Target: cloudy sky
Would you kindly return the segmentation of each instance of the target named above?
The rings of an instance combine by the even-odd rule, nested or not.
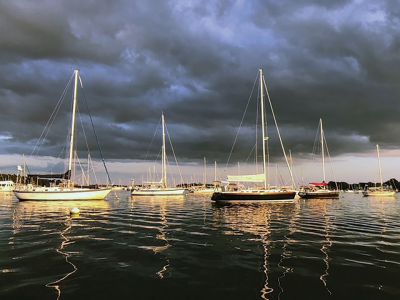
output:
[[[400,134],[400,5],[398,1],[328,0],[262,0],[168,1],[164,0],[138,1],[0,1],[0,125],[0,169],[12,172],[23,154],[37,172],[55,166],[62,168],[56,159],[50,162],[47,156],[59,157],[65,147],[70,108],[70,90],[36,159],[29,156],[75,68],[80,68],[83,85],[83,94],[90,108],[103,152],[115,181],[142,176],[158,155],[160,144],[160,128],[152,141],[162,110],[166,115],[168,129],[185,176],[201,176],[203,157],[224,167],[259,67],[263,67],[285,146],[293,152],[297,169],[301,169],[306,181],[321,178],[319,163],[311,158],[319,117],[323,118],[334,170],[338,180],[375,180],[377,172],[375,144],[381,144],[385,176],[398,178]],[[233,169],[240,162],[245,170],[250,167],[249,154],[254,143],[257,106],[255,97],[250,103],[239,138],[230,162]],[[282,163],[282,155],[271,124],[271,162]],[[86,105],[80,101],[81,123],[89,129]],[[94,138],[87,135],[93,157],[99,157]]]

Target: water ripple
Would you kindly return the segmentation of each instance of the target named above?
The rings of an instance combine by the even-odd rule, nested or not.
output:
[[[364,298],[395,299],[400,293],[396,280],[400,261],[398,242],[400,238],[400,204],[398,200],[373,199],[363,198],[359,195],[345,195],[338,200],[300,200],[293,204],[271,205],[217,205],[204,197],[190,196],[185,199],[131,198],[127,192],[111,195],[107,201],[70,202],[19,202],[11,195],[0,197],[0,299],[20,299],[29,293],[41,299],[71,298],[79,294],[83,298],[125,298],[154,299],[158,298],[201,299],[287,299]],[[70,219],[69,208],[77,206],[81,212],[78,218]]]

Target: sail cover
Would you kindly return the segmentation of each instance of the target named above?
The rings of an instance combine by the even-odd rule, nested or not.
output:
[[[255,174],[253,175],[228,175],[228,182],[264,182],[265,176],[264,178],[264,174]]]

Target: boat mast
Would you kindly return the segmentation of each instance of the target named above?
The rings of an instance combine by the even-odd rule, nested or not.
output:
[[[69,174],[68,181],[68,186],[72,185],[71,184],[71,181],[72,169],[74,162],[74,150],[75,134],[75,130],[77,103],[78,82],[79,76],[79,70],[75,70],[74,73],[75,78],[74,83],[74,84],[73,106],[72,111],[71,130],[69,155],[68,174]]]
[[[324,138],[324,134],[323,129],[322,120],[320,117],[320,122],[321,140],[321,145],[322,151],[321,149],[322,155],[322,159],[323,177],[323,182],[326,182],[325,164],[325,156],[324,149],[325,151]]]
[[[91,158],[90,153],[88,153],[87,164],[87,183],[86,183],[88,187],[90,184],[90,166]]]
[[[165,189],[167,186],[167,178],[166,161],[166,144],[165,129],[165,125],[164,114],[162,113],[162,154],[162,185]]]
[[[214,165],[214,181],[218,180],[217,179],[217,163],[215,160]]]
[[[379,167],[380,180],[381,186],[381,190],[383,190],[383,184],[382,171],[381,166],[380,155],[380,151],[378,143],[376,146],[377,152],[378,161]]]
[[[206,187],[207,176],[206,163],[206,157],[204,157],[204,177],[203,179],[204,187]]]
[[[261,116],[262,136],[263,156],[263,163],[264,183],[264,187],[266,190],[267,186],[267,177],[266,156],[266,147],[265,143],[267,139],[265,136],[265,126],[264,105],[263,84],[263,72],[261,68],[259,69],[260,87],[260,102]]]

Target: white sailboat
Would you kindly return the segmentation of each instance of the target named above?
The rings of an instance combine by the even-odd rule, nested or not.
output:
[[[264,87],[265,83],[262,69],[259,69],[260,101],[262,135],[263,161],[263,174],[247,175],[228,176],[228,182],[242,182],[263,183],[262,187],[240,189],[234,188],[233,190],[229,190],[229,185],[228,185],[227,191],[216,192],[211,196],[213,201],[224,203],[245,202],[282,202],[293,201],[296,194],[296,192],[290,188],[279,188],[281,187],[271,188],[268,184],[266,150],[266,142],[268,138],[266,135],[266,127],[264,105]],[[293,174],[284,151],[283,151],[290,174],[291,174],[293,186],[294,185]],[[283,150],[283,145],[278,129],[278,134],[281,144]],[[266,95],[270,101],[268,91],[266,88]]]
[[[327,198],[331,199],[335,198],[339,198],[339,190],[330,190],[326,182],[325,159],[325,146],[326,148],[325,137],[323,127],[322,119],[321,118],[319,123],[320,127],[320,136],[322,161],[323,181],[322,183],[310,183],[310,186],[302,187],[298,194],[302,198],[308,199],[317,198]],[[328,154],[329,156],[329,152],[327,150]]]
[[[69,151],[69,158],[67,176],[67,181],[58,186],[50,187],[36,187],[29,185],[21,186],[14,190],[15,196],[21,201],[32,200],[43,201],[54,200],[52,201],[71,200],[103,200],[110,192],[112,188],[95,188],[91,189],[87,188],[79,188],[74,186],[74,182],[70,179],[75,162],[75,139],[76,121],[78,86],[78,82],[80,79],[79,74],[79,70],[74,70],[74,89],[72,113],[71,128]]]
[[[208,196],[206,195],[212,195],[216,190],[216,188],[214,187],[208,187],[207,184],[207,164],[205,156],[204,158],[204,169],[203,182],[203,186],[202,186],[199,188],[193,190],[194,195],[195,194]],[[216,169],[216,166],[215,167]],[[216,174],[216,171],[215,172]]]
[[[0,192],[12,192],[14,190],[15,186],[14,182],[10,180],[4,180],[0,181]]]
[[[167,176],[167,168],[166,145],[166,134],[164,114],[162,114],[162,173],[162,177],[160,182],[153,182],[147,183],[145,187],[136,190],[132,190],[131,193],[132,196],[180,196],[188,194],[188,190],[183,188],[178,188],[168,187]]]
[[[397,194],[394,190],[384,187],[383,182],[382,171],[380,157],[380,151],[378,143],[376,146],[377,154],[379,169],[380,182],[380,186],[379,188],[375,188],[371,187],[364,191],[363,192],[363,196],[368,197],[368,196],[381,197],[393,197]]]

